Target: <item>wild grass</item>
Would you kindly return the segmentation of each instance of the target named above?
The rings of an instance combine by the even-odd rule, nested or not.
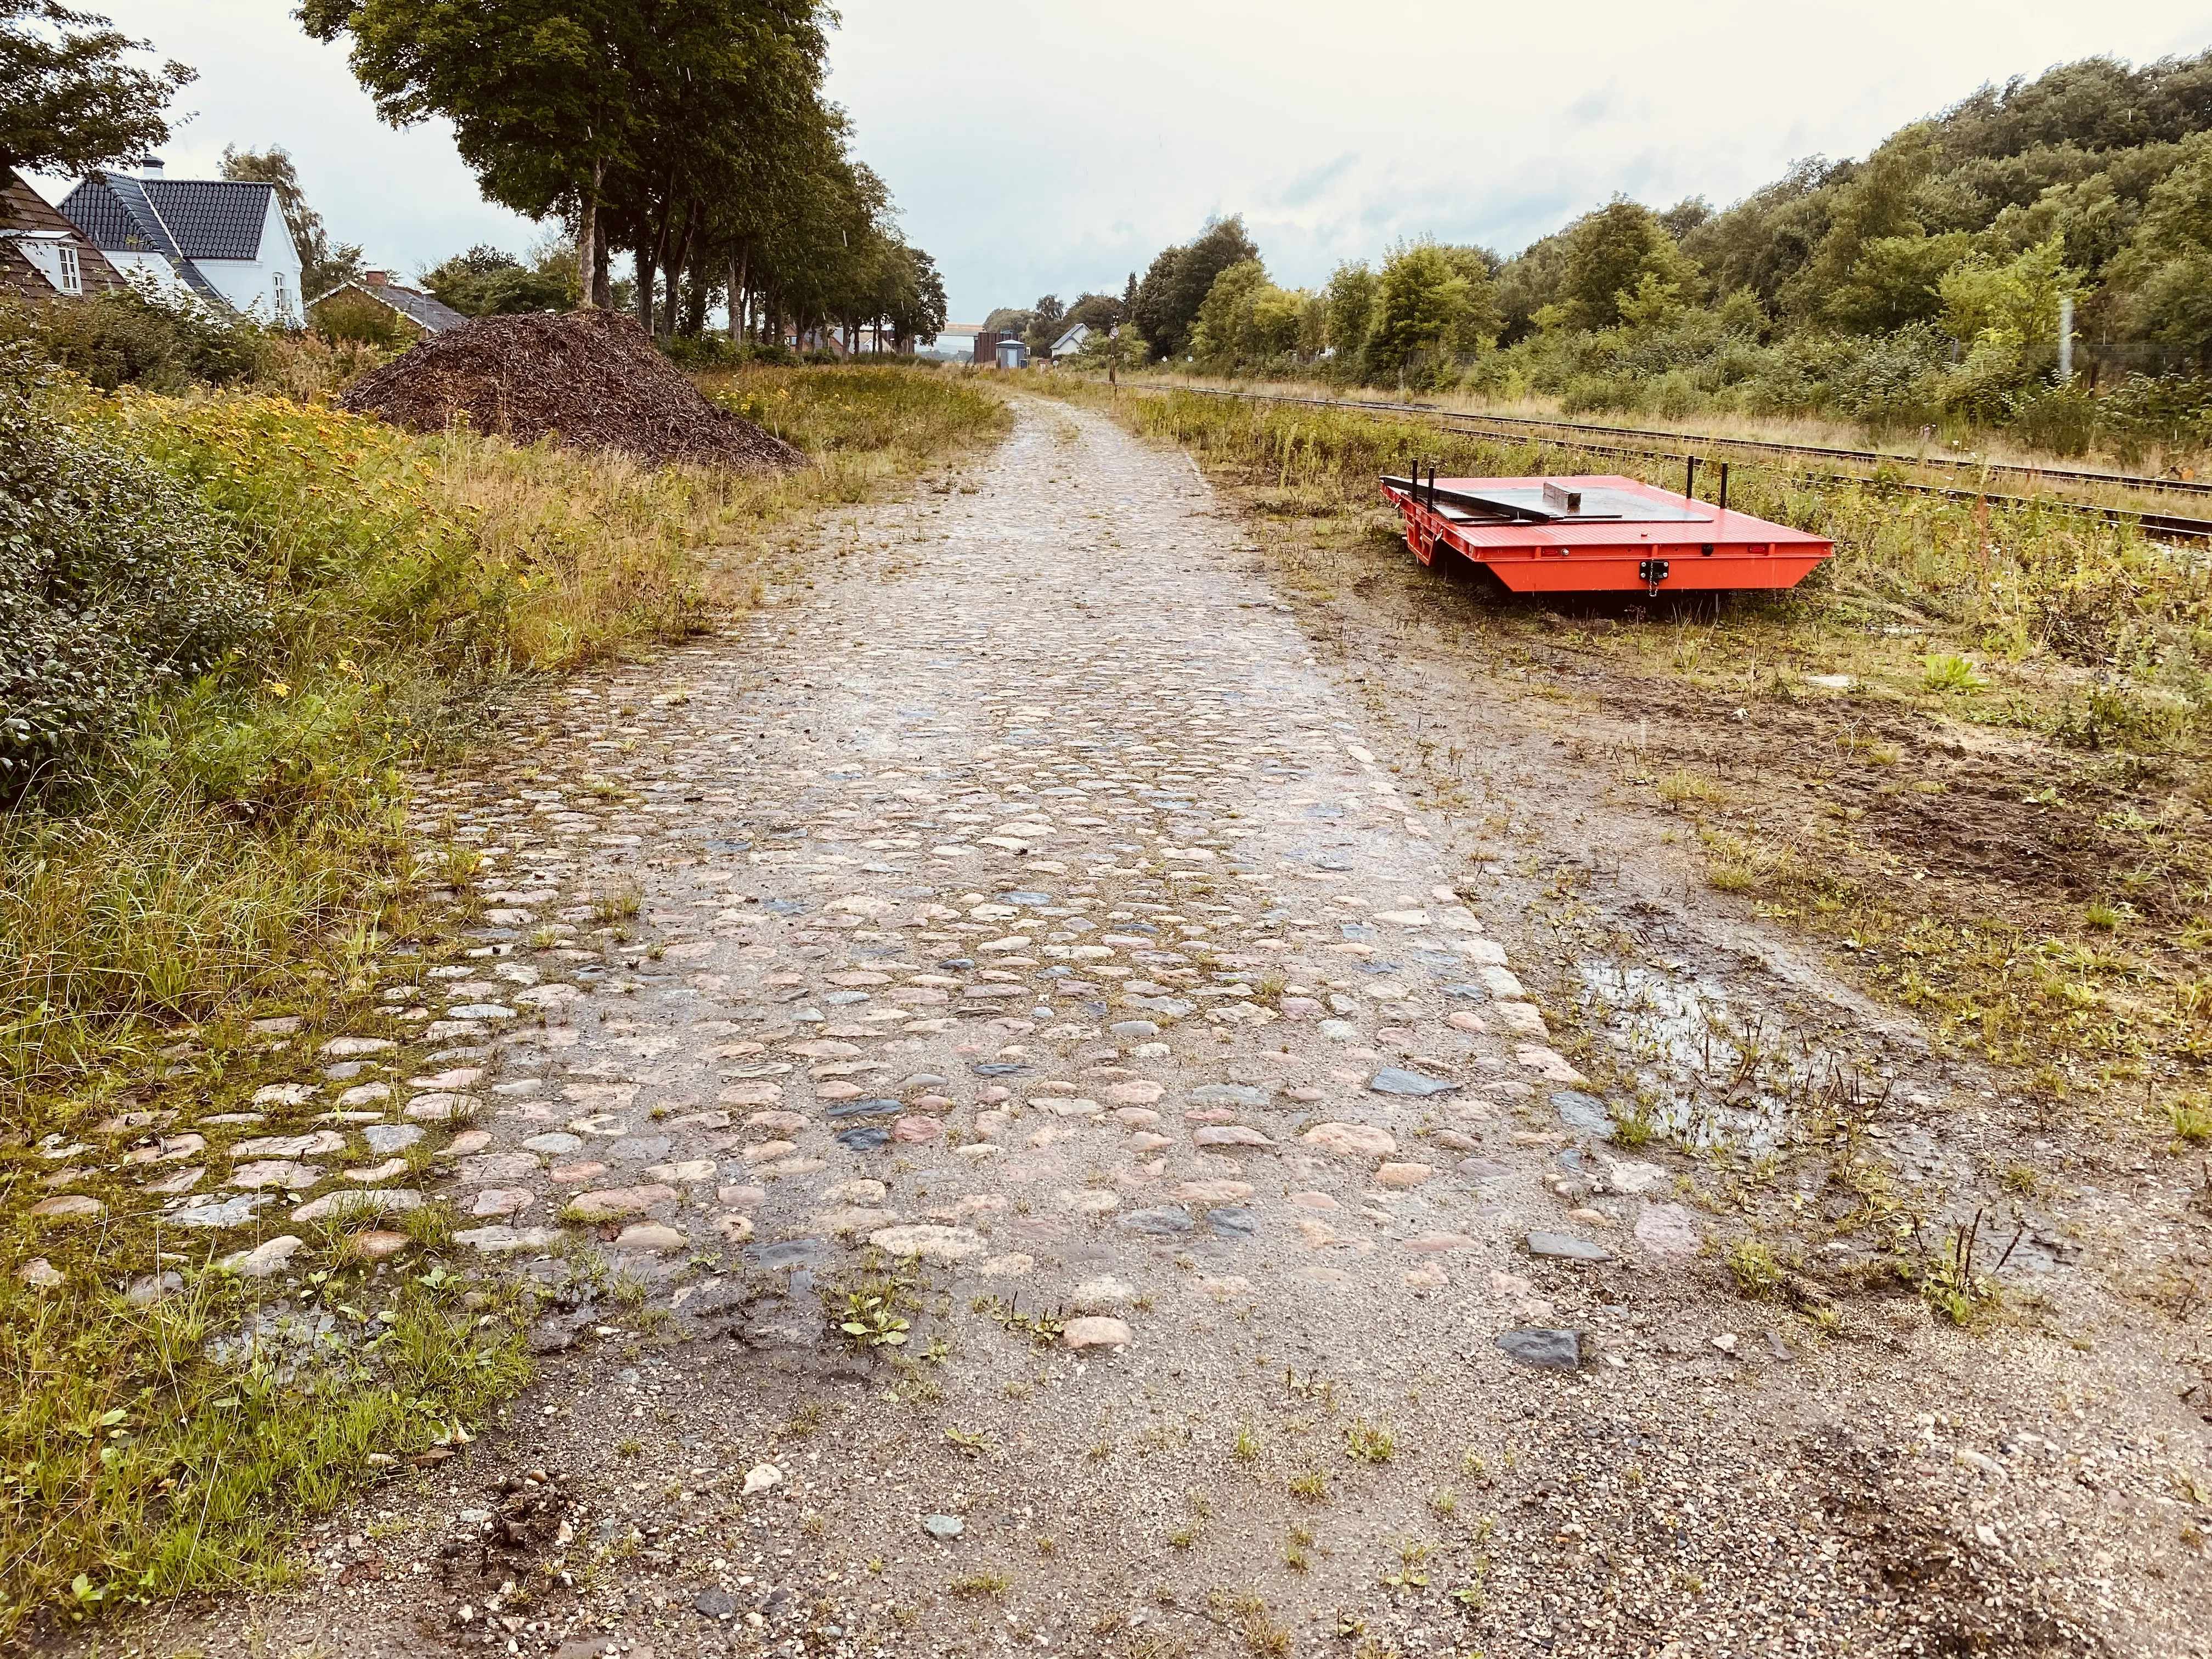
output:
[[[884,473],[912,471],[1006,429],[1011,416],[1004,402],[972,377],[913,368],[854,366],[799,370],[750,368],[702,376],[701,386],[709,397],[817,457],[834,489],[850,492],[832,499],[861,500],[872,481]]]
[[[2127,447],[2125,453],[2081,453],[2039,447],[2026,432],[1984,427],[1962,417],[1946,417],[1930,435],[1914,424],[1905,429],[1833,415],[1765,412],[1717,407],[1673,411],[1648,407],[1638,412],[1571,410],[1565,400],[1530,390],[1520,395],[1449,387],[1417,393],[1421,404],[1449,412],[1496,415],[1676,434],[1687,443],[1702,437],[1744,439],[1832,448],[1873,448],[1906,464],[1923,458],[1966,459],[1996,465],[2129,465],[2150,477],[2203,471],[2204,454],[2180,438]],[[1377,403],[1404,402],[1395,389],[1350,387],[1328,380],[1172,373],[1157,365],[1138,376],[1122,376],[1123,389],[1263,389],[1272,394]],[[1054,383],[1075,378],[1055,374]]]
[[[291,1323],[296,1332],[331,1310],[337,1327],[317,1343],[276,1334],[264,1315],[255,1348],[240,1340],[255,1328],[255,1299],[237,1279],[170,1250],[179,1283],[167,1293],[137,1306],[123,1288],[151,1270],[152,1258],[110,1235],[67,1256],[70,1291],[31,1289],[11,1273],[0,1280],[0,1641],[19,1633],[40,1610],[63,1626],[178,1595],[282,1580],[276,1549],[300,1516],[326,1512],[365,1481],[410,1476],[409,1459],[430,1462],[529,1374],[519,1322],[464,1306],[461,1280],[436,1268],[378,1273],[331,1255]],[[9,1259],[20,1263],[53,1240],[33,1241],[14,1224]]]

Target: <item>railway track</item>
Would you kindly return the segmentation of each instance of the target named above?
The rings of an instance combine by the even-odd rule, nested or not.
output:
[[[1686,434],[1537,418],[1467,414],[1423,404],[1176,386],[1198,396],[1409,416],[1449,430],[1510,440],[1554,434],[1583,453],[1689,461],[1694,453],[1782,461],[1807,482],[1880,484],[1885,489],[1950,500],[2069,512],[2117,524],[2137,524],[2148,536],[2212,544],[2212,520],[2048,495],[2026,495],[1994,491],[1980,485],[1921,483],[1880,474],[1883,466],[1969,471],[1982,478],[2000,475],[2048,483],[2197,496],[2212,495],[2212,481],[2153,479],[2118,473],[1935,458],[1923,459],[1876,452],[1741,439],[1693,437]],[[1873,471],[1817,471],[1814,464],[1855,462]],[[1661,440],[1666,447],[1592,440]]]

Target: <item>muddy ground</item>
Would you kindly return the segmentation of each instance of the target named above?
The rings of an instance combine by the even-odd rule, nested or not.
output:
[[[470,915],[483,956],[391,965],[392,1037],[391,1117],[441,1129],[463,1243],[538,1285],[541,1379],[471,1446],[393,1479],[304,1542],[295,1589],[109,1630],[100,1650],[168,1654],[1231,1654],[1739,1655],[2212,1651],[2203,1539],[2212,1466],[2201,1270],[2212,1200],[2163,1144],[2055,1113],[1834,969],[1826,945],[1710,883],[1711,845],[1642,779],[1668,757],[1731,756],[1730,788],[1789,771],[1812,714],[1650,690],[1486,624],[1486,600],[1358,533],[1259,514],[1094,412],[1024,400],[1013,438],[956,483],[824,524],[804,576],[723,636],[558,693],[476,772],[422,781],[420,833],[488,849]],[[1946,845],[1905,818],[1882,838],[1896,882],[1969,880],[1967,830]]]

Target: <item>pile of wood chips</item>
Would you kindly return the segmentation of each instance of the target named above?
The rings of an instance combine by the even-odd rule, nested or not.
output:
[[[592,310],[488,317],[443,335],[428,337],[349,388],[338,406],[417,431],[442,431],[460,419],[477,429],[525,444],[544,439],[583,450],[618,452],[650,465],[687,464],[750,472],[787,472],[808,464],[805,453],[712,402],[659,352],[641,327],[624,313]]]

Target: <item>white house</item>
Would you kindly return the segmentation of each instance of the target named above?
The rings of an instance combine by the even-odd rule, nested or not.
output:
[[[1089,325],[1082,323],[1076,323],[1051,344],[1049,356],[1055,361],[1076,354],[1092,331]]]
[[[137,176],[98,172],[85,178],[60,204],[60,210],[123,275],[269,321],[295,326],[302,322],[301,263],[271,185],[230,180],[169,180],[158,162],[148,162]]]

